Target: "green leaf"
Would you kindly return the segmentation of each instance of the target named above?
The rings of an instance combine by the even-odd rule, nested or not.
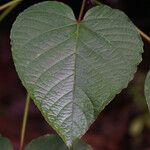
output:
[[[69,6],[59,2],[52,2],[48,1],[37,4],[27,9],[17,17],[11,31],[11,40],[13,57],[17,71],[21,80],[37,106],[49,124],[53,127],[66,143],[70,147],[74,141],[82,136],[104,108],[122,89],[126,87],[128,83],[133,77],[136,70],[136,66],[140,63],[143,44],[139,35],[134,26],[126,15],[118,10],[102,5],[93,8],[88,11],[83,19],[80,23],[76,21],[73,12]]]
[[[59,136],[53,135],[45,135],[40,137],[36,139],[35,139],[28,144],[25,150],[41,150],[41,147],[44,150],[68,150],[67,146],[65,144],[61,139]],[[81,140],[77,140],[74,144],[73,146],[73,150],[92,150],[92,148],[88,145],[82,141]]]
[[[148,107],[150,111],[150,71],[149,71],[146,78],[145,83],[145,95],[148,106]]]
[[[73,150],[93,150],[93,148],[92,147],[81,140],[76,140],[73,144]]]
[[[13,148],[11,143],[8,139],[3,137],[0,135],[0,150],[13,150]]]

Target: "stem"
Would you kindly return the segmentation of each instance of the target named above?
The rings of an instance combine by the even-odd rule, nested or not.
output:
[[[13,9],[23,0],[18,0],[16,1],[14,2],[16,3],[11,3],[11,4],[0,16],[0,23]]]
[[[78,23],[81,21],[83,14],[86,2],[86,0],[83,0],[82,5],[80,11],[79,18],[78,19]]]
[[[143,38],[149,42],[150,42],[150,37],[138,28],[136,27],[137,30]]]
[[[29,110],[30,102],[30,96],[31,95],[27,94],[25,106],[24,112],[22,125],[21,134],[20,142],[20,146],[19,150],[22,150],[24,142],[25,133],[27,121],[28,114]]]
[[[14,4],[19,2],[21,0],[12,0],[12,1],[5,4],[1,6],[0,7],[0,11],[2,11],[2,10],[7,8],[8,7],[13,5]]]

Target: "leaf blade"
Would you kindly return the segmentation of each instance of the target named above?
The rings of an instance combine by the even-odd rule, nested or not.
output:
[[[45,135],[43,136],[42,136],[33,140],[29,143],[25,149],[26,150],[41,150],[41,146],[44,150],[68,150],[67,146],[65,144],[61,139],[59,136],[55,135]],[[80,149],[81,150],[92,150],[92,148],[87,144],[80,140],[77,140],[73,145],[73,149],[76,150]]]
[[[112,99],[117,94],[125,87],[132,78],[136,70],[136,66],[140,63],[143,44],[133,25],[125,15],[121,12],[104,5],[95,7],[88,11],[83,21],[79,24],[74,18],[72,10],[67,6],[61,3],[55,2],[43,2],[43,3],[32,6],[20,15],[13,26],[11,34],[12,50],[16,68],[23,83],[27,90],[47,121],[58,133],[67,144],[70,147],[75,140],[83,135],[96,118],[97,116]],[[51,15],[55,13],[55,16]]]
[[[8,139],[3,137],[0,135],[0,150],[13,150],[13,148],[11,143]]]

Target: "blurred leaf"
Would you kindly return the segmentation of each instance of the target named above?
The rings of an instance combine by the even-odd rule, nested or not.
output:
[[[143,116],[141,116],[136,118],[131,122],[129,130],[130,134],[134,137],[136,137],[140,135],[141,135],[142,132],[144,128],[144,123]]]
[[[79,23],[75,18],[72,9],[65,4],[58,2],[49,2],[43,2],[32,6],[20,14],[13,26],[11,33],[11,40],[13,57],[17,71],[25,87],[49,124],[54,128],[66,143],[67,145],[71,147],[75,140],[83,135],[108,103],[124,88],[133,77],[136,70],[136,66],[141,62],[141,54],[143,50],[143,43],[133,24],[130,22],[128,17],[122,12],[111,8],[102,4],[89,10],[86,14],[83,20]]]
[[[145,75],[145,74],[141,72],[137,72],[139,73],[136,73],[136,75],[133,85],[128,88],[128,92],[132,97],[135,103],[140,110],[140,111],[144,112],[147,111],[147,101],[146,103],[143,87],[144,89]]]
[[[40,149],[45,150],[68,150],[67,146],[65,144],[59,136],[55,135],[45,135],[40,137],[36,139],[35,139],[28,144],[25,150],[42,150]],[[92,148],[88,145],[82,141],[80,140],[79,140],[75,142],[73,146],[73,150],[92,150]]]
[[[141,115],[132,120],[131,124],[130,125],[129,131],[132,136],[136,137],[141,136],[142,133],[145,128],[145,127],[149,129],[150,129],[150,117],[149,113],[145,113]]]
[[[81,140],[76,140],[73,145],[73,150],[93,150],[93,148],[92,147]]]
[[[13,148],[11,142],[10,143],[9,139],[5,138],[0,135],[0,150],[13,150]]]
[[[148,105],[149,111],[150,109],[150,71],[149,71],[146,78],[145,83],[145,92],[146,100]]]

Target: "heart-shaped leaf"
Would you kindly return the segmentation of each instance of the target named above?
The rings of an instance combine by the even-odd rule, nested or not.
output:
[[[0,135],[0,150],[13,150],[12,144],[11,143],[7,138],[3,137]]]
[[[40,137],[36,139],[35,139],[28,144],[25,150],[41,150],[41,147],[44,150],[68,150],[67,146],[65,144],[61,139],[59,136],[53,135],[45,135]],[[92,150],[92,148],[87,144],[80,140],[77,140],[73,145],[73,150]]]
[[[148,106],[148,107],[150,111],[150,71],[149,71],[146,77],[145,84],[145,95]]]
[[[81,137],[87,130],[96,118],[97,116],[112,99],[117,94],[125,87],[132,78],[136,70],[136,66],[140,63],[143,44],[140,37],[136,31],[134,25],[131,23],[126,15],[118,10],[102,5],[93,8],[88,11],[81,22],[77,22],[71,9],[65,4],[58,2],[52,2],[48,1],[32,6],[19,15],[12,28],[11,35],[11,40],[13,57],[17,71],[23,83],[27,90],[47,121],[58,133],[67,144],[69,146],[71,146],[74,140]]]

